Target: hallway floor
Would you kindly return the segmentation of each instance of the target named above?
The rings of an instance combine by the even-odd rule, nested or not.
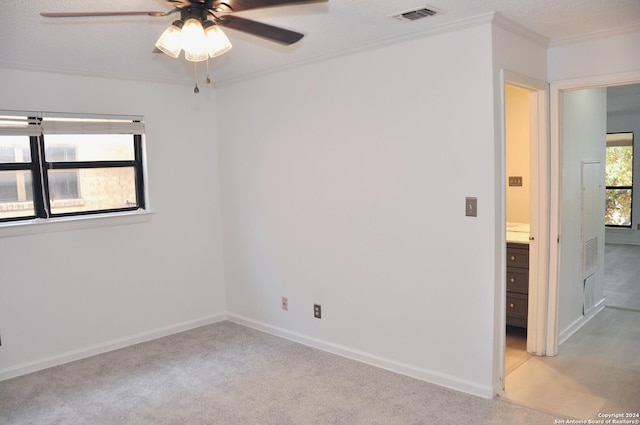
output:
[[[606,306],[625,308],[631,308],[640,310],[640,245],[605,244],[604,290],[605,302]]]
[[[507,376],[530,358],[532,356],[526,351],[527,337],[527,329],[512,326],[508,326],[506,336],[505,368],[505,375]]]
[[[532,356],[506,376],[504,399],[535,408],[539,410],[579,419],[598,419],[598,413],[640,413],[640,312],[613,308],[606,308],[560,346],[559,356],[553,357],[540,357]]]
[[[561,345],[557,357],[538,357],[529,355],[526,351],[526,329],[507,328],[505,365],[505,393],[503,399],[544,411],[579,419],[598,419],[598,413],[640,413],[640,246],[620,245],[606,245],[605,256],[605,303],[607,307]]]

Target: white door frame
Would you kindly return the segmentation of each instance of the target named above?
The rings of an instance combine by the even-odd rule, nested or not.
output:
[[[531,204],[529,282],[528,323],[527,351],[537,355],[544,355],[546,351],[547,316],[546,312],[548,293],[547,277],[549,264],[548,260],[549,234],[549,171],[548,116],[548,86],[546,82],[506,70],[501,70],[500,80],[501,86],[501,99],[502,129],[501,133],[502,153],[502,213],[503,221],[502,226],[503,266],[501,270],[506,269],[506,231],[506,185],[505,157],[506,137],[505,85],[510,85],[525,89],[530,93],[530,181],[530,194]],[[502,345],[500,366],[504,374],[504,353],[506,326],[506,273],[502,273],[499,288],[501,292],[501,337]]]
[[[549,222],[549,273],[548,302],[546,307],[547,323],[547,328],[545,345],[546,349],[545,355],[554,356],[558,353],[559,341],[558,316],[559,308],[558,300],[559,292],[560,245],[562,242],[560,225],[562,196],[561,190],[562,160],[561,154],[562,142],[561,134],[562,126],[562,93],[565,91],[640,83],[640,71],[589,77],[552,82],[550,86],[550,126],[549,173],[550,177]]]

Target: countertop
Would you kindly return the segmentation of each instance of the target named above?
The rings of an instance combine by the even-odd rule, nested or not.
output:
[[[506,242],[512,242],[529,244],[530,229],[530,225],[527,223],[520,223],[508,222],[506,225]]]

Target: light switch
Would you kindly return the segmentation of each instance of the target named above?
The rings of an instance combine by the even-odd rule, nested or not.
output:
[[[468,216],[473,217],[477,217],[477,198],[475,197],[468,197],[466,198],[465,211],[465,215]]]
[[[508,178],[508,182],[509,186],[522,186],[523,184],[523,180],[522,176],[511,176]]]

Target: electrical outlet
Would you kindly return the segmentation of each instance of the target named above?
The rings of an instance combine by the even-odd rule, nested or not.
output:
[[[321,319],[321,305],[319,304],[314,304],[314,317],[320,319]]]
[[[286,311],[288,311],[288,301],[287,297],[282,297],[282,309]]]

